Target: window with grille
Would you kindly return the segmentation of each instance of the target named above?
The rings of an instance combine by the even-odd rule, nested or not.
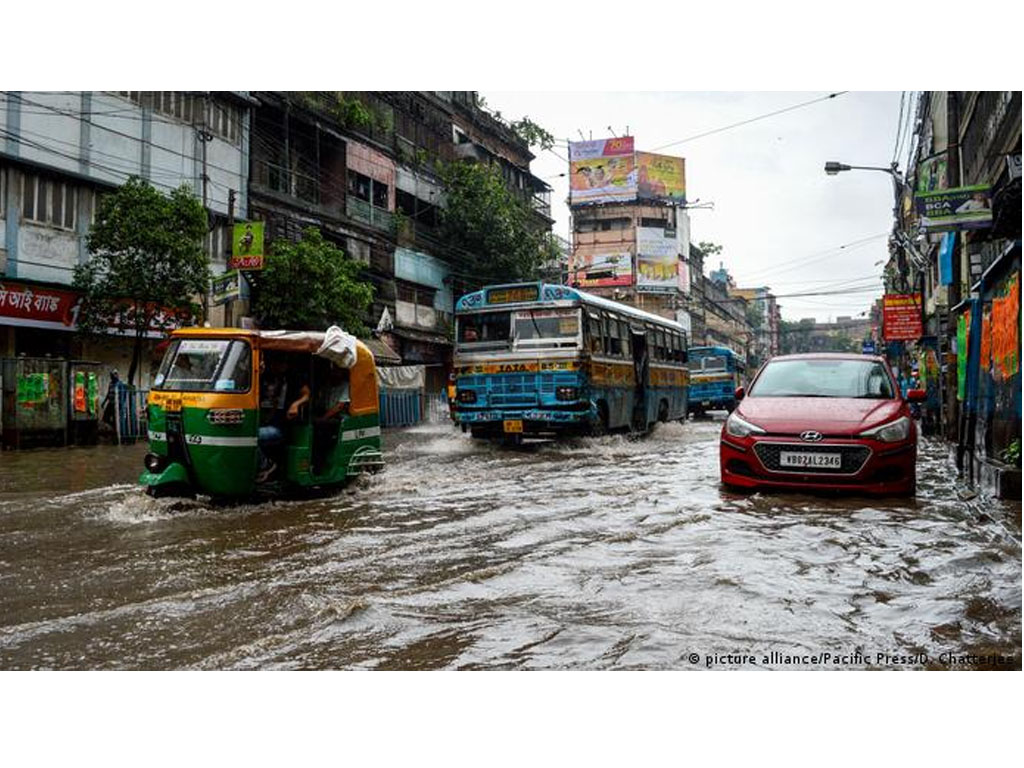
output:
[[[77,189],[71,184],[48,177],[25,173],[22,177],[22,216],[23,220],[70,230],[74,229],[76,221]]]

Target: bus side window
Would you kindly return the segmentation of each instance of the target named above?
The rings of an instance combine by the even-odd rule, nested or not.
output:
[[[603,346],[601,328],[601,320],[599,315],[588,313],[589,351],[593,354],[601,354],[603,350]]]
[[[620,322],[615,318],[609,316],[608,323],[610,341],[608,352],[611,356],[618,357],[622,356],[622,342],[620,332]]]

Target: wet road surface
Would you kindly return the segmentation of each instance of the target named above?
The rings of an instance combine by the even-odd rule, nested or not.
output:
[[[1021,622],[1020,504],[960,500],[944,445],[922,444],[917,500],[730,494],[718,485],[717,440],[720,421],[664,425],[643,441],[614,436],[508,450],[472,441],[446,424],[385,433],[387,470],[328,499],[218,508],[191,501],[151,500],[136,487],[144,445],[0,454],[0,668],[151,669],[175,668],[394,669],[1020,668]]]

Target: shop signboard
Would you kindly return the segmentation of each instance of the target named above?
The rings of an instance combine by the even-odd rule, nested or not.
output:
[[[927,232],[952,231],[990,227],[992,222],[991,190],[989,185],[978,185],[916,194],[917,209],[923,227]]]
[[[637,198],[645,200],[656,200],[681,203],[685,203],[685,158],[643,152],[636,152],[637,182]]]
[[[241,295],[241,283],[239,270],[232,270],[219,275],[214,276],[211,281],[211,300],[214,305],[219,305],[239,299]]]
[[[679,263],[678,242],[674,231],[651,227],[637,227],[636,290],[652,292],[675,292],[679,286]]]
[[[910,294],[886,294],[883,299],[883,339],[888,342],[893,341],[918,340],[923,334],[921,319],[921,294],[917,293]]]
[[[229,270],[262,270],[264,265],[264,222],[260,221],[237,223],[233,227],[232,248],[232,254],[227,265]]]
[[[76,292],[54,288],[13,282],[0,282],[0,324],[13,325],[58,330],[75,330],[81,298]]]
[[[569,143],[570,172],[570,205],[619,202],[635,200],[637,192],[637,181],[633,136]]]
[[[633,261],[632,254],[628,251],[618,250],[613,252],[599,253],[589,253],[579,259],[574,266],[574,274],[575,280],[581,287],[610,286],[627,286],[633,284],[633,277],[632,273]]]

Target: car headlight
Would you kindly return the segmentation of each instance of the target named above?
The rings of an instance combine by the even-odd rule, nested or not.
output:
[[[752,423],[745,421],[734,412],[727,418],[726,425],[726,433],[735,437],[746,437],[756,434],[765,434],[765,430]]]
[[[910,430],[910,420],[906,417],[901,417],[894,421],[868,430],[864,432],[860,433],[860,437],[868,437],[876,439],[883,442],[898,442],[906,440],[909,436]]]

